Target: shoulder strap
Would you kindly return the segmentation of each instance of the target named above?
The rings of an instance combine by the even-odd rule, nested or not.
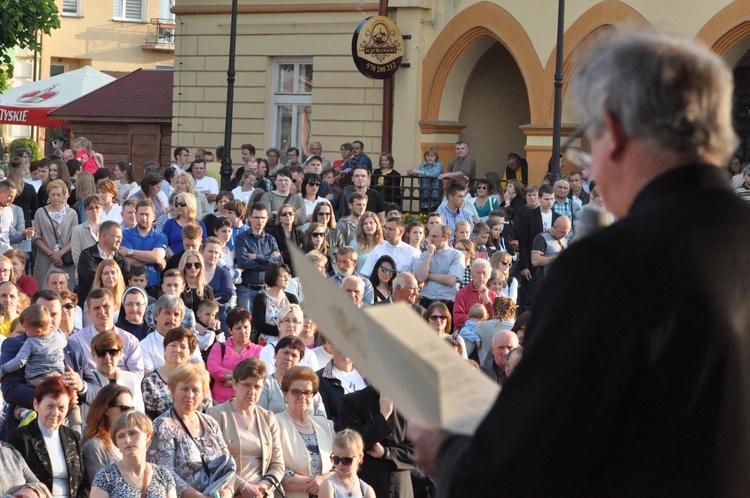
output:
[[[225,356],[226,347],[225,342],[220,342],[221,354],[221,359],[223,360]]]
[[[186,425],[182,419],[173,407],[171,410],[173,418],[179,421],[180,424],[185,432],[191,439],[194,443],[198,449],[201,456],[202,465],[205,472],[207,476],[211,475],[208,468],[207,464],[204,458],[204,451],[198,443],[196,439],[189,430]],[[202,427],[203,424],[199,417],[199,419]]]
[[[148,485],[150,480],[151,468],[151,464],[147,463],[146,462],[146,467],[144,471],[143,484],[141,496],[141,498],[146,498],[146,496],[148,489]]]
[[[56,244],[60,245],[60,240],[56,229],[54,220],[51,217],[48,211],[44,206],[43,208],[42,208],[45,213],[50,221],[53,231],[56,242]]]

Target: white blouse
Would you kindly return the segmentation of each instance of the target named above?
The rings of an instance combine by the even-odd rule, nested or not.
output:
[[[38,422],[40,430],[45,442],[46,449],[50,459],[53,480],[51,493],[53,497],[63,497],[67,498],[70,495],[68,470],[58,430],[52,430],[48,429],[40,422]]]

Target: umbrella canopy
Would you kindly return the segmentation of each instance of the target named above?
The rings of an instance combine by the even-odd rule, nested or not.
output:
[[[47,113],[73,101],[115,80],[115,78],[88,66],[79,69],[17,87],[6,90],[0,94],[0,123],[32,126],[53,127],[61,125],[61,121],[50,119]]]

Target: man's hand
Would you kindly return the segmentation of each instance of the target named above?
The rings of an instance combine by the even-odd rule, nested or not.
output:
[[[431,476],[435,476],[437,467],[437,457],[442,444],[454,434],[442,429],[431,429],[412,423],[407,426],[406,437],[413,442],[415,449],[415,460],[420,466],[423,472]]]
[[[520,275],[524,277],[526,280],[531,281],[532,279],[531,273],[529,269],[523,269],[522,271],[521,269]]]
[[[370,449],[366,451],[366,455],[367,454],[375,458],[380,459],[385,455],[385,449],[379,442],[374,444]]]
[[[435,252],[436,250],[436,246],[432,244],[428,244],[426,250],[428,256],[432,256]]]
[[[387,420],[393,412],[394,406],[393,402],[388,398],[381,393],[379,401],[380,409],[380,413],[383,414],[384,418]]]
[[[478,292],[483,302],[488,303],[491,301],[488,293],[489,291],[488,287],[484,284],[483,284],[478,288]]]

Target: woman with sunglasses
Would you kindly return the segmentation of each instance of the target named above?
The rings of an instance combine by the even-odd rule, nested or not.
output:
[[[206,228],[202,221],[198,221],[197,216],[197,208],[196,199],[193,194],[188,192],[184,193],[180,193],[175,197],[173,205],[175,209],[175,216],[166,221],[161,231],[167,236],[168,242],[167,256],[170,257],[183,251],[184,250],[182,234],[183,227],[189,223],[193,223],[197,224],[201,227],[204,240],[207,236]]]
[[[370,278],[374,291],[374,302],[387,301],[390,297],[392,293],[392,283],[397,273],[396,263],[390,256],[384,255],[378,259],[373,268],[373,272]]]
[[[91,341],[91,349],[96,367],[94,374],[96,383],[90,385],[86,395],[87,403],[92,403],[95,397],[103,387],[114,383],[126,387],[131,394],[134,407],[144,413],[145,408],[141,390],[141,378],[138,374],[124,370],[118,367],[123,355],[123,341],[113,330],[97,334]],[[89,407],[83,406],[84,418]]]
[[[84,467],[88,481],[91,483],[99,470],[122,459],[122,454],[111,439],[110,430],[115,419],[122,414],[135,409],[133,399],[128,388],[117,384],[108,384],[100,389],[89,406],[83,440],[83,450]]]
[[[200,252],[192,250],[186,250],[180,260],[179,270],[183,277],[185,284],[185,289],[181,292],[181,297],[186,307],[196,313],[201,301],[214,299],[213,289],[209,286],[205,276],[205,262]]]
[[[510,273],[513,261],[511,254],[505,251],[498,251],[491,256],[490,261],[491,268],[498,271],[501,277],[504,281],[502,291],[505,295],[509,297],[513,302],[517,302],[518,292],[518,282],[516,278],[511,276]]]
[[[212,210],[206,196],[203,192],[196,191],[195,187],[196,183],[194,178],[191,173],[184,172],[177,176],[174,181],[175,187],[175,191],[179,193],[189,193],[196,197],[196,219],[201,220],[212,211]]]
[[[80,329],[76,324],[77,313],[82,311],[77,305],[78,300],[77,295],[66,289],[60,292],[59,293],[62,305],[60,317],[60,330],[68,337],[76,332]]]
[[[305,238],[305,242],[302,248],[303,252],[308,253],[313,252],[317,253],[326,258],[326,273],[328,277],[332,276],[334,272],[333,270],[334,256],[327,243],[326,238],[326,226],[322,223],[316,222],[312,222],[308,228]]]
[[[323,224],[326,231],[326,242],[330,252],[334,258],[339,248],[346,246],[343,237],[336,227],[336,221],[332,206],[328,200],[324,199],[323,201],[315,206],[312,216],[314,221]]]
[[[327,200],[323,197],[319,196],[321,184],[321,178],[318,174],[312,173],[305,173],[302,185],[302,195],[306,211],[305,223],[299,228],[304,232],[312,221],[318,221],[313,217],[315,207],[322,202]]]
[[[313,398],[318,391],[319,379],[313,370],[307,367],[297,366],[289,369],[282,379],[281,386],[287,406],[285,411],[277,415],[280,431],[286,471],[282,484],[288,498],[306,498],[310,495],[317,496],[322,482],[334,473],[331,459],[334,433],[332,421],[320,416],[310,415]]]
[[[491,211],[499,209],[500,205],[496,197],[490,196],[491,184],[489,180],[485,178],[476,180],[475,189],[476,197],[472,199],[472,201],[479,217],[482,222],[486,222]]]
[[[451,334],[452,326],[452,319],[448,307],[443,303],[439,301],[433,301],[428,307],[425,313],[425,318],[432,329],[437,332],[440,338],[452,338],[460,343],[462,350],[462,356],[466,359],[468,359],[465,342],[458,332]]]
[[[267,225],[266,230],[276,241],[284,262],[290,269],[293,276],[294,274],[290,252],[290,247],[301,248],[304,242],[304,232],[298,229],[295,225],[295,211],[291,204],[285,203],[280,206],[278,212],[275,225]]]

